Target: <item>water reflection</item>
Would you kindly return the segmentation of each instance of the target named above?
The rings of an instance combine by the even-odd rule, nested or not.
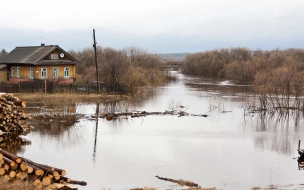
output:
[[[208,82],[210,83],[195,81],[194,83],[191,81],[185,83],[186,86],[190,88],[188,89],[191,91],[198,91],[198,95],[205,97],[206,96],[212,96],[217,95],[218,97],[229,96],[241,96],[245,95],[247,96],[253,93],[253,87],[249,85],[222,85],[212,82],[214,83]]]
[[[45,141],[55,140],[63,146],[72,147],[70,146],[75,146],[81,143],[83,138],[84,138],[77,129],[79,127],[83,127],[78,125],[79,120],[83,117],[75,114],[71,114],[67,115],[67,114],[62,115],[58,114],[52,115],[43,115],[39,114],[32,117],[31,121],[30,119],[31,126],[32,124],[35,128],[31,131],[29,135],[31,136],[36,134],[37,133],[39,134],[39,138],[44,140]],[[38,141],[40,140],[36,139],[34,140]]]
[[[254,140],[256,148],[264,150],[270,150],[279,153],[288,155],[292,155],[294,153],[295,145],[295,141],[301,139],[300,133],[298,132],[302,131],[304,132],[303,128],[299,127],[304,125],[303,115],[303,111],[289,111],[287,112],[277,112],[273,113],[265,112],[261,112],[249,115],[244,118],[244,125],[246,130],[257,132],[257,134]]]
[[[274,184],[281,183],[285,184],[302,182],[303,177],[294,166],[293,159],[297,142],[304,133],[303,112],[291,112],[287,114],[273,113],[255,113],[245,114],[242,104],[256,98],[251,86],[236,86],[226,82],[214,82],[178,75],[179,80],[164,86],[144,89],[133,98],[128,101],[101,103],[93,103],[81,102],[65,110],[65,117],[53,117],[58,113],[53,109],[46,107],[42,111],[28,110],[33,113],[32,125],[36,127],[26,138],[34,142],[32,146],[28,146],[25,153],[30,157],[38,156],[37,151],[40,151],[39,159],[48,161],[51,166],[55,161],[62,168],[70,169],[69,176],[74,179],[80,179],[88,182],[88,186],[83,189],[125,189],[148,185],[162,189],[169,189],[168,185],[154,178],[155,174],[176,178],[182,178],[194,181],[203,186],[217,187],[221,189],[249,189],[253,186],[269,184],[269,172],[270,168],[274,171],[271,175]],[[200,114],[208,113],[208,118],[196,117],[160,116],[156,115],[138,118],[122,117],[110,121],[96,117],[103,112],[110,113],[132,111],[163,112],[170,107],[170,101],[172,106],[178,103],[187,108],[187,112]],[[56,110],[64,110],[62,105]]]
[[[97,144],[98,128],[98,120],[99,116],[98,118],[100,112],[99,109],[99,103],[96,103],[96,107],[95,118],[95,135],[94,142],[93,157],[93,162],[95,165],[96,153]]]
[[[20,134],[9,134],[11,135],[0,136],[0,148],[16,155],[20,153],[24,153],[26,144],[27,145],[31,145],[32,144],[30,140],[26,140],[26,139],[20,136],[18,135]]]

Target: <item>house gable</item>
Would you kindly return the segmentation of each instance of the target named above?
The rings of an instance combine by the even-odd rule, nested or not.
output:
[[[59,47],[58,46],[50,52],[40,61],[38,62],[49,61],[54,61],[71,62],[78,62],[77,60],[65,51]]]

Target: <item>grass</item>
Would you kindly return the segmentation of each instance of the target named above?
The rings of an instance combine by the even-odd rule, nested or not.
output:
[[[34,190],[35,188],[34,184],[30,182],[26,181],[15,181],[14,183],[8,182],[3,182],[2,178],[0,178],[0,190],[18,190],[22,189],[23,190]]]
[[[105,93],[99,94],[81,94],[61,93],[55,93],[51,94],[47,93],[15,93],[14,95],[17,97],[22,100],[27,100],[34,99],[41,100],[45,101],[46,100],[50,101],[50,99],[57,99],[71,101],[75,102],[76,101],[87,101],[91,100],[98,101],[111,100],[115,101],[116,100],[120,100],[128,98],[130,96],[125,95],[121,95],[103,94]]]
[[[131,97],[124,95],[98,94],[81,94],[59,93],[49,94],[47,93],[16,93],[13,95],[19,98],[19,99],[27,102],[28,103],[32,103],[34,102],[46,107],[56,107],[59,105],[71,105],[75,103],[76,102],[87,102],[94,103],[109,102],[125,100]]]

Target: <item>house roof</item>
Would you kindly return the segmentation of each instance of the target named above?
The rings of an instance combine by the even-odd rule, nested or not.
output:
[[[6,68],[8,66],[5,64],[1,64],[0,66],[0,70]]]
[[[57,45],[53,46],[49,46],[33,46],[21,47],[17,47],[8,54],[5,56],[0,58],[0,64],[35,64],[33,65],[48,64],[43,62],[46,62],[41,60],[45,58],[45,57],[51,53],[56,49],[58,49],[63,52],[64,52],[64,54],[70,57],[73,61],[69,61],[70,64],[75,64],[80,62],[76,60],[76,59],[61,48]]]

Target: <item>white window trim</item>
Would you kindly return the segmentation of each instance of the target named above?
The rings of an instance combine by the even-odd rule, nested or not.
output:
[[[17,67],[16,71],[17,69],[16,77],[20,78],[20,74],[21,70],[20,67]]]
[[[11,67],[11,77],[14,77],[14,67]]]
[[[47,68],[41,68],[41,78],[47,78]],[[43,76],[43,69],[45,69],[45,76]]]
[[[57,67],[53,67],[53,71],[52,76],[55,78],[57,78],[59,74],[59,68]],[[55,74],[54,70],[57,69],[57,70],[56,74],[58,75],[54,76],[54,72]]]
[[[30,69],[29,74],[30,72],[29,76],[30,78],[34,78],[34,71],[33,67],[30,67]]]
[[[64,78],[69,78],[70,76],[70,67],[64,67]],[[68,71],[68,75],[66,75],[66,68]]]
[[[54,53],[52,54],[51,55],[51,59],[53,60],[54,59],[58,59],[58,54]]]

